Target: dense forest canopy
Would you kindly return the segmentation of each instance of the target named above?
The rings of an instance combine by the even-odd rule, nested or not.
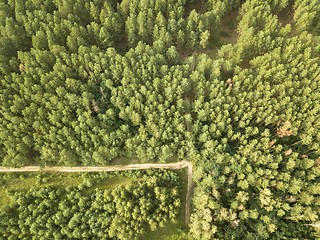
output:
[[[124,240],[129,239],[133,240],[145,235],[146,231],[155,230],[175,220],[180,211],[181,199],[181,183],[178,172],[163,170],[149,170],[147,171],[140,171],[113,173],[94,173],[78,174],[74,180],[78,179],[83,180],[73,186],[64,187],[57,185],[57,180],[64,177],[56,174],[46,175],[36,175],[38,185],[24,191],[17,191],[11,190],[7,191],[10,198],[10,206],[1,206],[0,221],[0,238],[9,240],[20,239],[116,239]],[[0,175],[0,181],[4,186],[19,179],[27,181],[31,176],[26,174],[17,176],[7,175]]]
[[[91,1],[79,0],[0,0],[0,161],[2,166],[47,165],[106,165],[116,158],[136,158],[146,162],[165,162],[188,158],[195,166],[194,209],[191,218],[190,239],[256,239],[315,238],[316,228],[311,226],[319,221],[320,197],[320,5],[318,0],[121,0],[95,0]]]

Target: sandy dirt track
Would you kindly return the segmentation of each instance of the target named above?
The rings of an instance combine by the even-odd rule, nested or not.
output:
[[[70,167],[60,167],[62,166],[46,167],[42,168],[38,166],[29,166],[18,168],[12,168],[0,167],[0,173],[28,172],[107,172],[120,171],[133,170],[156,169],[170,169],[172,170],[177,169],[188,168],[188,179],[185,210],[185,222],[186,226],[188,225],[190,216],[190,209],[193,186],[192,177],[193,172],[192,167],[192,163],[188,161],[179,161],[181,162],[159,164],[155,163],[138,164],[120,165],[101,167],[90,166]]]

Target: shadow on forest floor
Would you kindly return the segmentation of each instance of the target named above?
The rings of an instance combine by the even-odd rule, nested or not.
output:
[[[189,16],[190,12],[193,10],[194,10],[198,13],[201,13],[206,12],[206,7],[204,1],[205,0],[197,0],[192,3],[189,3],[189,1],[187,1],[185,10],[186,9],[185,13],[186,17]]]
[[[223,45],[228,44],[235,44],[238,38],[238,34],[237,30],[238,22],[237,18],[239,11],[239,7],[238,7],[222,17],[221,21],[220,28],[221,41]]]
[[[293,7],[293,3],[294,2],[290,1],[287,6],[278,13],[276,14],[278,18],[278,21],[284,26],[288,24],[294,25],[293,24],[293,14],[294,12]]]

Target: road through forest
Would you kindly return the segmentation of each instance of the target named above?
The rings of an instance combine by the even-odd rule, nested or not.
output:
[[[28,172],[108,172],[119,171],[134,170],[157,169],[168,169],[172,170],[177,169],[188,168],[188,178],[186,198],[185,207],[185,222],[186,226],[188,226],[190,215],[190,209],[192,193],[193,188],[192,175],[193,174],[192,163],[188,161],[179,161],[181,162],[159,164],[155,163],[136,164],[122,165],[109,166],[101,167],[85,166],[75,167],[63,167],[59,166],[49,167],[29,166],[18,168],[12,168],[0,167],[0,173]]]

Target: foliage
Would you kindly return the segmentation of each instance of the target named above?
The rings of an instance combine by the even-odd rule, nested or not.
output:
[[[178,174],[172,171],[158,171],[136,172],[132,175],[137,179],[124,186],[119,185],[113,188],[96,188],[95,185],[104,180],[105,174],[92,174],[84,177],[87,179],[77,186],[61,188],[47,186],[29,189],[25,192],[11,192],[12,203],[1,210],[0,227],[0,237],[7,239],[27,239],[36,238],[65,239],[136,239],[147,231],[154,230],[176,219],[180,206],[180,188]],[[117,175],[129,177],[130,173]],[[110,174],[109,178],[116,174]]]
[[[294,2],[295,11],[294,14],[294,18],[296,21],[297,30],[300,31],[304,31],[308,30],[312,32],[314,31],[318,33],[319,35],[320,31],[320,6],[318,2],[314,0],[298,0]]]
[[[104,165],[116,158],[124,157],[163,162],[187,159],[194,162],[196,183],[190,227],[190,237],[197,239],[253,239],[314,238],[314,229],[308,225],[319,221],[319,213],[320,105],[320,65],[319,5],[317,0],[245,0],[206,0],[196,1],[174,0],[72,1],[48,0],[7,1],[1,0],[0,9],[0,160],[2,166],[47,165]],[[237,33],[225,32],[225,21],[237,12]],[[293,9],[293,21],[283,21],[284,16],[279,17],[288,7]],[[232,43],[221,36],[224,32],[234,36]]]

